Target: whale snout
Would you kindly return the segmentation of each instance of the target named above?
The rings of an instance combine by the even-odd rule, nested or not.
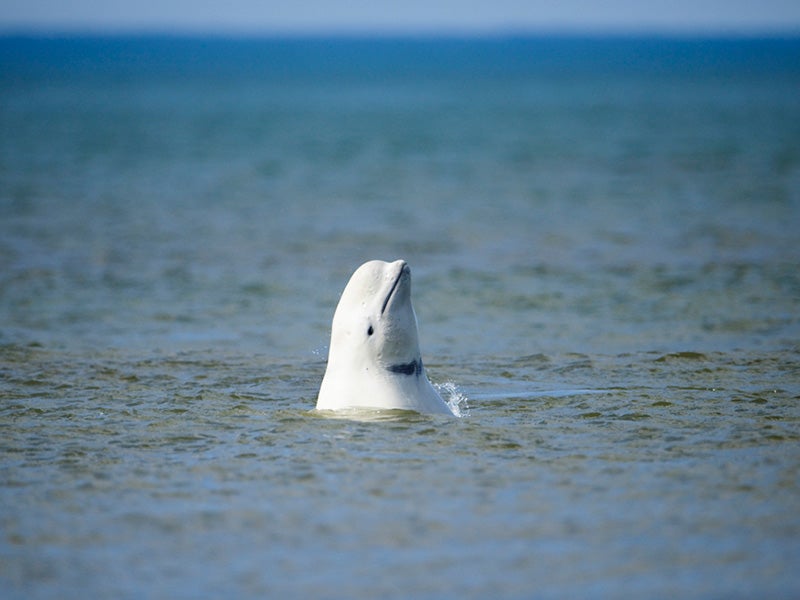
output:
[[[387,278],[391,283],[381,306],[380,314],[383,315],[387,309],[397,296],[405,298],[409,298],[410,294],[410,268],[405,260],[398,260],[390,264],[391,269],[388,269]]]
[[[394,273],[399,273],[404,272],[410,274],[410,267],[405,259],[398,259],[388,264],[389,272]]]

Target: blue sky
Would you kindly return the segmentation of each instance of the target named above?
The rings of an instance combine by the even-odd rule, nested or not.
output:
[[[593,0],[230,0],[214,2],[207,0],[0,0],[0,29],[152,30],[241,32],[246,33],[346,32],[470,32],[576,30],[582,31],[755,32],[787,31],[800,32],[800,0]]]

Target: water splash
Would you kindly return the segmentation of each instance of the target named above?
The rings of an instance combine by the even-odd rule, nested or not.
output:
[[[441,384],[433,384],[455,416],[460,417],[469,417],[470,413],[467,396],[459,390],[455,383],[451,382],[445,382]]]

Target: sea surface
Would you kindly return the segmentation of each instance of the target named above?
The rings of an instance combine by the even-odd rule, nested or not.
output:
[[[370,38],[76,37],[0,36],[0,595],[4,598],[798,598],[800,586],[800,39],[625,37]],[[371,420],[324,418],[313,410],[325,365],[332,312],[352,271],[374,258],[409,261],[423,357],[431,379],[462,412],[460,419],[391,412]]]

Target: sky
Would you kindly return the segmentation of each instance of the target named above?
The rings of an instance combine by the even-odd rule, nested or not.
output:
[[[537,31],[666,32],[800,33],[800,0],[446,0],[68,0],[0,0],[0,30],[157,31],[242,33],[308,33],[331,32],[418,33],[435,32],[477,33]]]

